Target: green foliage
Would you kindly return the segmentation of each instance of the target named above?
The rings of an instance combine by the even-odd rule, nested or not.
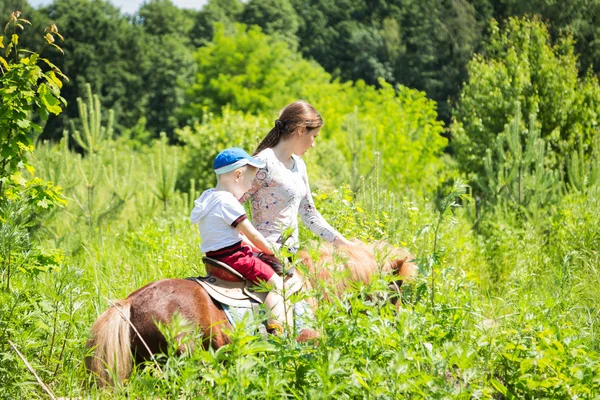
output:
[[[303,59],[283,42],[274,40],[263,34],[258,26],[247,29],[244,25],[236,25],[233,35],[227,34],[224,25],[218,24],[212,42],[197,50],[195,57],[197,64],[196,82],[186,92],[188,103],[182,112],[187,119],[200,118],[204,107],[213,112],[219,112],[224,105],[230,105],[233,109],[248,112],[273,111],[303,95],[306,85],[326,84],[330,78],[318,65]]]
[[[73,77],[71,83],[64,88],[63,95],[70,103],[76,103],[76,98],[86,96],[86,83],[90,83],[94,92],[99,94],[101,102],[115,110],[117,127],[121,124],[132,125],[137,120],[142,106],[143,83],[139,74],[139,64],[144,61],[139,57],[132,57],[132,54],[141,54],[141,40],[140,29],[129,25],[125,18],[121,16],[118,9],[106,1],[96,0],[56,0],[40,10],[47,19],[55,21],[68,36],[70,40],[64,43],[65,57],[57,63],[66,75]],[[45,127],[45,137],[57,139],[62,135],[62,131],[67,128],[67,120],[77,118],[78,110],[74,106],[66,109],[62,117],[51,119]]]
[[[296,34],[299,26],[299,18],[290,0],[251,0],[245,4],[243,12],[240,17],[240,22],[249,25],[257,25],[261,27],[264,32],[270,36],[285,42],[293,49],[297,49],[297,38]]]
[[[561,177],[558,171],[550,168],[545,165],[547,146],[545,140],[540,138],[540,127],[535,118],[535,114],[530,116],[529,129],[522,130],[520,105],[517,101],[514,117],[506,126],[503,132],[498,135],[496,139],[495,148],[486,148],[486,156],[484,161],[485,175],[477,181],[486,201],[502,208],[509,208],[529,217],[535,216],[543,209],[547,207],[557,200],[561,187]]]
[[[184,145],[184,158],[185,162],[181,167],[178,182],[178,188],[189,188],[190,181],[197,182],[196,187],[201,191],[215,186],[216,178],[213,169],[213,160],[219,152],[229,147],[240,147],[251,153],[269,126],[268,120],[262,116],[256,116],[232,110],[228,106],[222,110],[222,115],[218,116],[205,109],[201,122],[197,122],[190,126],[186,126],[176,132],[178,138]]]
[[[426,264],[428,268],[426,271],[429,275],[431,281],[430,286],[431,309],[435,311],[436,307],[435,303],[436,273],[436,267],[440,267],[442,263],[441,261],[444,251],[440,246],[443,236],[442,228],[445,223],[456,224],[456,220],[454,216],[454,210],[459,207],[461,202],[465,202],[469,200],[467,193],[468,186],[458,179],[454,183],[449,193],[445,196],[441,202],[438,216],[434,222],[424,225],[418,232],[419,235],[426,234],[430,232],[433,237],[433,245],[430,254],[426,256]]]
[[[104,150],[113,135],[113,129],[114,113],[112,109],[109,112],[108,122],[106,126],[102,126],[102,117],[100,101],[98,96],[92,93],[90,84],[86,84],[86,93],[88,101],[85,104],[82,98],[77,98],[79,117],[83,134],[75,128],[75,123],[71,121],[72,136],[80,147],[89,155],[94,155]]]
[[[142,4],[137,14],[142,21],[140,22],[144,27],[145,32],[153,36],[173,35],[188,39],[189,35],[194,23],[192,16],[187,12],[175,6],[171,0],[148,0]]]
[[[33,150],[33,132],[41,132],[41,127],[32,121],[32,115],[39,115],[43,121],[47,119],[49,114],[59,114],[62,110],[61,105],[66,104],[60,95],[64,75],[46,58],[41,57],[36,53],[28,53],[28,57],[22,57],[19,47],[19,36],[18,32],[24,29],[24,24],[30,24],[27,20],[20,18],[21,13],[17,11],[12,13],[9,22],[6,26],[4,32],[5,36],[11,35],[8,44],[4,46],[4,36],[0,37],[0,48],[5,48],[4,57],[0,57],[0,95],[2,99],[0,106],[0,170],[0,196],[3,196],[8,179],[22,169],[27,168],[32,171],[27,159]],[[46,42],[54,47],[54,36],[62,38],[54,25],[47,29]],[[50,70],[46,72],[42,70],[42,65],[50,66]]]
[[[577,70],[577,58],[574,53],[572,36],[562,35],[553,46],[546,27],[539,19],[519,19],[511,18],[503,30],[494,22],[491,26],[491,37],[487,43],[485,55],[476,55],[469,64],[469,82],[464,86],[460,100],[454,111],[455,120],[451,127],[453,138],[452,146],[460,167],[464,172],[482,176],[484,172],[485,149],[492,147],[497,134],[501,132],[513,113],[514,103],[520,102],[523,116],[520,121],[526,121],[528,115],[536,114],[541,129],[540,135],[551,147],[552,151],[546,152],[546,164],[555,169],[560,167],[563,159],[575,149],[578,138],[582,138],[584,148],[588,147],[596,134],[599,109],[600,89],[596,78],[589,74],[580,79]]]
[[[596,186],[600,184],[600,135],[596,135],[589,157],[587,157],[583,150],[583,146],[580,139],[577,151],[573,151],[569,160],[567,168],[569,181],[572,189],[579,191],[585,191],[592,187]]]
[[[600,67],[600,48],[597,43],[598,33],[597,29],[600,7],[600,2],[596,0],[589,1],[583,0],[573,0],[566,2],[549,2],[542,0],[534,0],[525,2],[516,0],[508,0],[503,2],[503,7],[496,10],[496,20],[503,20],[509,16],[540,15],[542,20],[547,21],[549,30],[552,37],[556,37],[566,31],[573,35],[575,49],[579,57],[578,63],[580,71],[586,71],[591,68],[597,73]]]
[[[131,179],[134,163],[132,158],[128,163],[117,159],[117,155],[112,138],[112,132],[113,112],[109,109],[109,117],[107,126],[102,126],[102,115],[100,102],[98,96],[92,94],[90,85],[87,85],[87,105],[81,98],[77,99],[80,114],[79,119],[83,133],[75,128],[75,124],[71,122],[73,137],[79,146],[85,150],[85,157],[68,155],[78,174],[77,184],[73,185],[69,188],[69,194],[80,209],[73,216],[87,225],[90,233],[106,218],[117,212],[132,195],[135,189],[135,185]],[[110,193],[108,197],[102,196],[100,190],[101,184],[110,187]],[[112,154],[112,160],[105,162],[105,154]],[[68,143],[69,133],[65,132],[64,141]]]
[[[347,188],[315,193],[315,203],[326,219],[347,236],[371,240],[384,239],[406,248],[422,259],[436,249],[435,290],[423,276],[403,285],[403,303],[397,308],[387,302],[387,281],[379,278],[368,285],[355,285],[341,296],[331,296],[336,287],[320,283],[313,296],[322,300],[327,294],[331,302],[320,301],[314,321],[323,336],[316,346],[296,345],[284,337],[265,341],[240,326],[232,332],[232,343],[217,351],[196,347],[177,356],[181,331],[190,331],[185,321],[178,317],[162,329],[171,340],[166,356],[159,356],[160,372],[153,363],[135,369],[127,384],[110,392],[80,385],[86,380],[81,343],[94,319],[109,305],[106,299],[121,298],[152,280],[202,274],[203,270],[198,236],[188,221],[189,204],[148,210],[138,216],[138,197],[151,198],[153,193],[142,189],[153,186],[152,161],[157,162],[161,150],[176,151],[159,141],[156,148],[137,148],[135,176],[140,188],[119,212],[99,225],[95,237],[85,238],[85,250],[67,253],[66,264],[56,274],[53,283],[41,273],[41,281],[26,281],[20,273],[12,282],[28,289],[29,299],[3,296],[0,335],[6,331],[57,396],[129,397],[243,397],[254,396],[277,398],[290,393],[301,398],[326,396],[351,397],[493,398],[505,392],[517,397],[567,397],[567,384],[570,395],[591,396],[598,392],[597,313],[597,256],[598,194],[577,193],[556,204],[558,213],[553,216],[551,234],[528,226],[512,226],[498,215],[495,227],[490,226],[485,239],[501,245],[495,257],[473,232],[464,212],[454,206],[457,200],[450,197],[441,215],[430,201],[397,196],[387,191],[377,163],[371,176],[359,185],[358,194]],[[11,398],[42,393],[9,349],[0,348],[2,382]],[[207,116],[203,137],[240,126],[239,138],[260,136],[262,130],[260,118],[225,109],[222,116]],[[46,222],[80,238],[86,234],[63,213]],[[66,159],[64,142],[54,149],[39,145],[37,154],[40,162],[55,149]],[[482,272],[495,266],[505,275],[493,283]],[[201,136],[190,131],[188,150],[193,154],[192,146]],[[99,197],[111,193],[108,186],[98,185]],[[430,235],[418,231],[432,220]],[[103,164],[112,157],[108,151],[98,163]],[[428,298],[435,293],[434,311]],[[436,223],[442,219],[441,227],[434,236]],[[308,243],[308,233],[302,230],[302,238]],[[184,340],[194,340],[194,332]],[[78,206],[69,204],[67,212]]]
[[[380,77],[395,84],[400,84],[426,92],[428,96],[436,101],[443,120],[449,120],[448,97],[455,98],[458,94],[460,83],[466,76],[465,65],[481,41],[486,22],[491,16],[491,5],[486,1],[427,1],[415,2],[408,0],[375,2],[316,0],[307,1],[293,0],[294,5],[300,18],[300,27],[298,34],[301,52],[306,57],[313,58],[329,72],[343,80],[363,80],[370,84],[377,84]]]
[[[332,146],[337,147],[345,155],[347,173],[338,175],[342,178],[350,175],[350,181],[355,188],[360,176],[369,176],[376,162],[376,153],[381,160],[381,180],[388,189],[398,194],[410,191],[429,193],[441,182],[453,175],[453,169],[441,156],[447,141],[442,135],[442,123],[438,121],[434,102],[426,98],[424,92],[418,92],[401,86],[395,87],[380,80],[380,89],[358,81],[353,85],[334,82],[326,89],[312,93],[307,97],[322,115],[325,121],[324,138],[332,141]],[[333,160],[326,154],[315,162],[325,170],[337,168],[331,165]],[[338,186],[348,181],[337,181]]]
[[[389,240],[404,247],[407,247],[407,236],[413,234],[422,224],[418,216],[428,215],[428,218],[433,218],[432,210],[427,207],[420,208],[418,204],[407,196],[400,196],[386,188],[382,181],[379,160],[376,161],[371,178],[360,178],[360,185],[355,192],[347,184],[335,189],[317,190],[313,192],[314,201],[317,208],[322,214],[327,215],[327,221],[346,237],[357,238],[367,243],[382,239]],[[304,225],[300,225],[300,234],[303,241],[313,237],[312,233]]]
[[[195,65],[190,36],[194,22],[191,14],[174,6],[170,0],[154,0],[143,4],[138,13],[144,32],[144,42],[141,50],[144,54],[144,61],[140,63],[142,77],[144,84],[143,90],[147,96],[143,112],[138,117],[146,121],[146,128],[154,138],[159,137],[161,132],[166,132],[169,138],[173,137],[175,129],[179,127],[177,112],[184,104],[185,89],[191,84]],[[134,103],[139,99],[132,99]]]
[[[3,291],[10,293],[12,289],[11,278],[19,272],[30,277],[55,268],[58,263],[50,250],[37,246],[32,239],[32,233],[36,227],[38,214],[49,208],[65,205],[60,190],[50,182],[46,182],[35,176],[35,169],[29,160],[34,150],[34,136],[42,130],[33,120],[38,119],[45,120],[50,113],[60,114],[64,100],[60,95],[64,75],[47,59],[36,53],[21,49],[19,45],[19,34],[29,22],[21,17],[21,13],[16,11],[11,14],[9,22],[5,28],[5,35],[10,33],[10,42],[5,46],[0,36],[0,48],[5,48],[4,57],[0,56],[0,94],[2,98],[0,106],[0,178],[0,283]],[[45,39],[48,45],[54,46],[55,37],[62,38],[54,24],[46,29]],[[47,69],[45,73],[42,64]],[[28,54],[23,58],[22,53]]]
[[[196,46],[202,46],[211,41],[215,33],[215,25],[219,24],[223,24],[227,30],[235,31],[237,28],[234,27],[235,23],[239,21],[240,16],[244,9],[244,5],[242,1],[238,0],[209,0],[201,11],[196,16],[195,23],[192,32],[193,41]]]
[[[163,134],[160,139],[156,144],[155,156],[151,157],[154,183],[153,186],[153,191],[157,198],[163,205],[163,210],[166,211],[168,206],[175,194],[175,186],[177,178],[178,168],[178,164],[177,149],[168,149],[167,137]]]
[[[0,284],[2,290],[7,291],[11,290],[11,277],[17,273],[24,274],[28,277],[36,276],[40,273],[50,271],[58,267],[62,260],[62,251],[45,249],[32,243],[32,231],[36,222],[36,209],[32,209],[31,196],[27,191],[38,190],[34,185],[29,185],[28,190],[21,192],[21,196],[15,199],[5,200],[0,203]],[[51,199],[51,201],[59,202],[63,199]]]
[[[243,31],[223,29],[222,43],[236,50],[210,60],[210,71],[218,71],[217,61],[231,63],[227,94],[205,108],[200,100],[190,117],[197,122],[176,132],[184,148],[169,145],[167,135],[152,143],[153,119],[132,118],[128,136],[90,141],[81,127],[80,141],[95,144],[82,156],[69,149],[68,134],[59,143],[39,142],[29,167],[8,175],[0,205],[0,398],[36,398],[46,396],[6,341],[13,341],[57,397],[152,398],[593,398],[600,394],[600,364],[598,338],[600,195],[596,178],[598,145],[578,131],[567,153],[571,190],[561,194],[562,183],[551,177],[558,170],[544,143],[558,151],[563,130],[546,135],[541,91],[515,95],[503,113],[489,117],[500,128],[489,132],[487,170],[481,158],[480,180],[489,201],[504,204],[479,215],[476,230],[472,229],[472,204],[456,207],[465,190],[441,154],[446,143],[434,103],[421,92],[379,81],[377,88],[362,81],[339,83],[314,64],[292,71],[289,80],[298,86],[273,84],[282,93],[269,92],[258,78],[272,66],[245,60],[250,55],[267,62],[272,49],[286,49],[278,65],[291,66],[301,56],[254,30]],[[387,278],[376,276],[370,284],[356,284],[335,297],[336,286],[319,282],[311,295],[320,300],[313,321],[323,335],[316,346],[297,345],[291,337],[265,340],[250,334],[243,324],[231,332],[232,343],[217,351],[197,347],[178,355],[181,341],[195,341],[197,332],[181,337],[190,327],[180,315],[161,329],[170,342],[158,369],[153,363],[137,367],[126,384],[109,392],[82,384],[91,382],[83,364],[85,339],[92,323],[114,298],[122,298],[152,280],[203,274],[199,238],[187,219],[198,190],[213,185],[212,160],[218,151],[233,144],[251,151],[273,124],[278,107],[301,96],[313,103],[326,122],[316,147],[306,157],[317,208],[343,235],[370,241],[383,239],[412,251],[426,275],[404,283],[400,305],[388,304]],[[379,2],[368,9],[362,2],[319,2],[321,13],[305,13],[316,1],[298,9],[302,30],[315,21],[328,26],[324,14],[360,22],[347,24],[348,42],[358,46],[362,40],[397,63],[409,63],[415,48],[424,50],[416,65],[434,65],[431,42],[413,43],[420,19],[398,23],[399,17],[382,18],[381,10],[397,13],[406,3]],[[189,23],[167,1],[152,1],[138,27],[166,40],[150,43],[175,43]],[[595,103],[594,81],[590,79],[581,104],[570,103],[570,112],[557,106],[557,117],[583,121],[582,107]],[[553,95],[574,82],[570,73],[561,74],[555,61],[526,71],[532,76],[556,73]],[[457,185],[438,207],[428,199],[441,182],[451,180]],[[57,191],[45,189],[44,178],[62,186],[69,203],[42,213],[45,203],[59,203]],[[485,2],[455,3],[450,6],[473,23],[471,8],[485,10]],[[109,128],[96,106],[87,108],[89,126]],[[56,1],[80,12],[83,3],[96,11],[101,2]],[[533,212],[533,204],[543,209],[545,220],[524,219],[522,209]],[[231,2],[232,10],[219,9],[235,20],[242,12],[243,2]],[[303,226],[300,237],[312,252],[318,245]],[[177,21],[186,21],[176,27],[160,19],[160,6]],[[411,6],[408,16],[438,5],[425,3]],[[533,33],[530,38],[544,55],[545,42]],[[530,40],[516,34],[515,52]],[[254,54],[248,35],[257,39],[259,54]],[[163,121],[174,122],[174,113],[166,110]],[[175,65],[164,65],[164,71],[178,75]],[[206,9],[218,10],[222,3],[210,1]],[[439,25],[427,19],[421,32]],[[274,100],[260,98],[261,92],[280,97]],[[529,115],[537,115],[537,121],[525,126]],[[138,91],[139,102],[147,101],[147,94]],[[450,39],[470,43],[467,35]],[[315,48],[323,37],[314,32]],[[517,99],[524,109],[514,112]],[[376,30],[373,21],[384,21]]]
[[[140,16],[134,21],[122,15],[117,7],[104,0],[57,0],[39,10],[46,18],[54,21],[71,38],[64,46],[65,58],[58,64],[65,73],[73,78],[71,83],[64,88],[63,95],[70,103],[75,103],[77,97],[85,97],[87,89],[85,85],[89,83],[104,105],[115,111],[115,132],[132,126],[143,116],[150,120],[152,133],[157,137],[161,130],[171,134],[176,125],[174,118],[167,118],[162,112],[172,113],[181,103],[183,90],[178,87],[178,83],[185,84],[190,76],[190,40],[184,37],[190,28],[192,17],[166,3],[149,3],[140,10]],[[52,118],[45,127],[44,137],[58,139],[68,126],[68,121],[77,118],[78,110],[72,107],[65,110],[63,117]],[[181,28],[174,27],[176,22]]]

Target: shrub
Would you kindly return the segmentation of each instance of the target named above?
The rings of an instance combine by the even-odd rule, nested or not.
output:
[[[587,74],[579,78],[572,36],[562,34],[553,45],[546,27],[538,18],[510,18],[503,29],[496,21],[490,25],[491,35],[482,54],[476,55],[468,65],[469,80],[464,86],[453,113],[454,121],[451,126],[452,148],[463,172],[479,176],[483,174],[486,149],[493,147],[496,136],[502,132],[506,123],[511,119],[516,101],[520,102],[522,115],[520,119],[525,130],[529,115],[537,114],[541,129],[540,135],[550,146],[552,151],[546,153],[546,163],[553,168],[559,168],[567,155],[576,148],[580,136],[586,153],[597,131],[598,119],[600,111],[600,87],[595,75]]]

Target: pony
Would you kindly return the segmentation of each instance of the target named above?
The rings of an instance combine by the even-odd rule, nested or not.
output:
[[[97,383],[101,386],[112,385],[111,371],[117,383],[123,382],[131,373],[133,362],[140,362],[153,358],[153,354],[164,351],[167,345],[165,338],[158,328],[158,323],[168,324],[175,312],[198,328],[202,336],[201,345],[206,349],[210,347],[216,349],[230,342],[226,332],[232,328],[221,305],[212,299],[202,286],[190,280],[180,279],[166,279],[150,283],[130,294],[126,299],[116,301],[96,320],[91,329],[91,336],[86,345],[92,354],[85,359],[87,369],[96,376]],[[356,241],[357,246],[345,248],[339,251],[344,257],[344,265],[331,264],[336,253],[330,245],[325,245],[320,248],[321,256],[316,264],[306,252],[299,253],[299,257],[306,265],[311,273],[319,279],[329,280],[331,276],[330,269],[350,269],[350,274],[346,282],[338,283],[338,290],[343,291],[351,281],[368,282],[379,267],[375,261],[375,252],[385,249],[391,257],[383,265],[383,271],[394,273],[403,279],[416,275],[416,266],[408,260],[409,254],[402,250],[393,249],[383,242],[368,246]],[[318,334],[310,329],[305,329],[295,340],[302,342],[317,338]]]
[[[318,261],[314,261],[307,250],[300,251],[298,257],[303,265],[307,266],[309,273],[309,283],[314,286],[318,280],[334,286],[334,293],[338,296],[347,290],[351,284],[357,282],[369,284],[374,276],[378,274],[390,274],[396,278],[390,288],[397,292],[403,281],[410,281],[418,275],[418,266],[414,261],[414,257],[405,249],[394,247],[384,241],[379,241],[368,245],[354,238],[354,246],[345,246],[336,248],[329,243],[323,243],[318,247],[319,254]],[[376,262],[378,258],[383,259],[383,263]],[[340,275],[342,279],[335,279]]]

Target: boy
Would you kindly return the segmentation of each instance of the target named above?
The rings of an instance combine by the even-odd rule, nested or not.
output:
[[[208,257],[221,261],[230,266],[249,280],[256,283],[264,281],[276,288],[268,294],[265,303],[274,319],[269,319],[267,329],[272,332],[282,332],[282,324],[286,320],[283,299],[280,293],[283,288],[283,279],[267,264],[253,255],[250,247],[244,244],[244,236],[254,246],[267,255],[274,255],[262,233],[258,232],[247,218],[244,208],[239,201],[243,194],[248,191],[259,168],[263,168],[265,164],[239,148],[229,148],[218,154],[214,161],[214,168],[218,182],[215,188],[206,190],[195,202],[195,206],[191,214],[191,222],[198,225],[202,240],[201,249]]]

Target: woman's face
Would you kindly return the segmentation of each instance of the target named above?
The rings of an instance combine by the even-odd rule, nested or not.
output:
[[[309,129],[305,128],[300,128],[297,133],[298,135],[296,140],[297,144],[296,148],[297,152],[295,154],[302,156],[312,147],[315,145],[315,141],[316,137],[320,134],[320,128]]]

